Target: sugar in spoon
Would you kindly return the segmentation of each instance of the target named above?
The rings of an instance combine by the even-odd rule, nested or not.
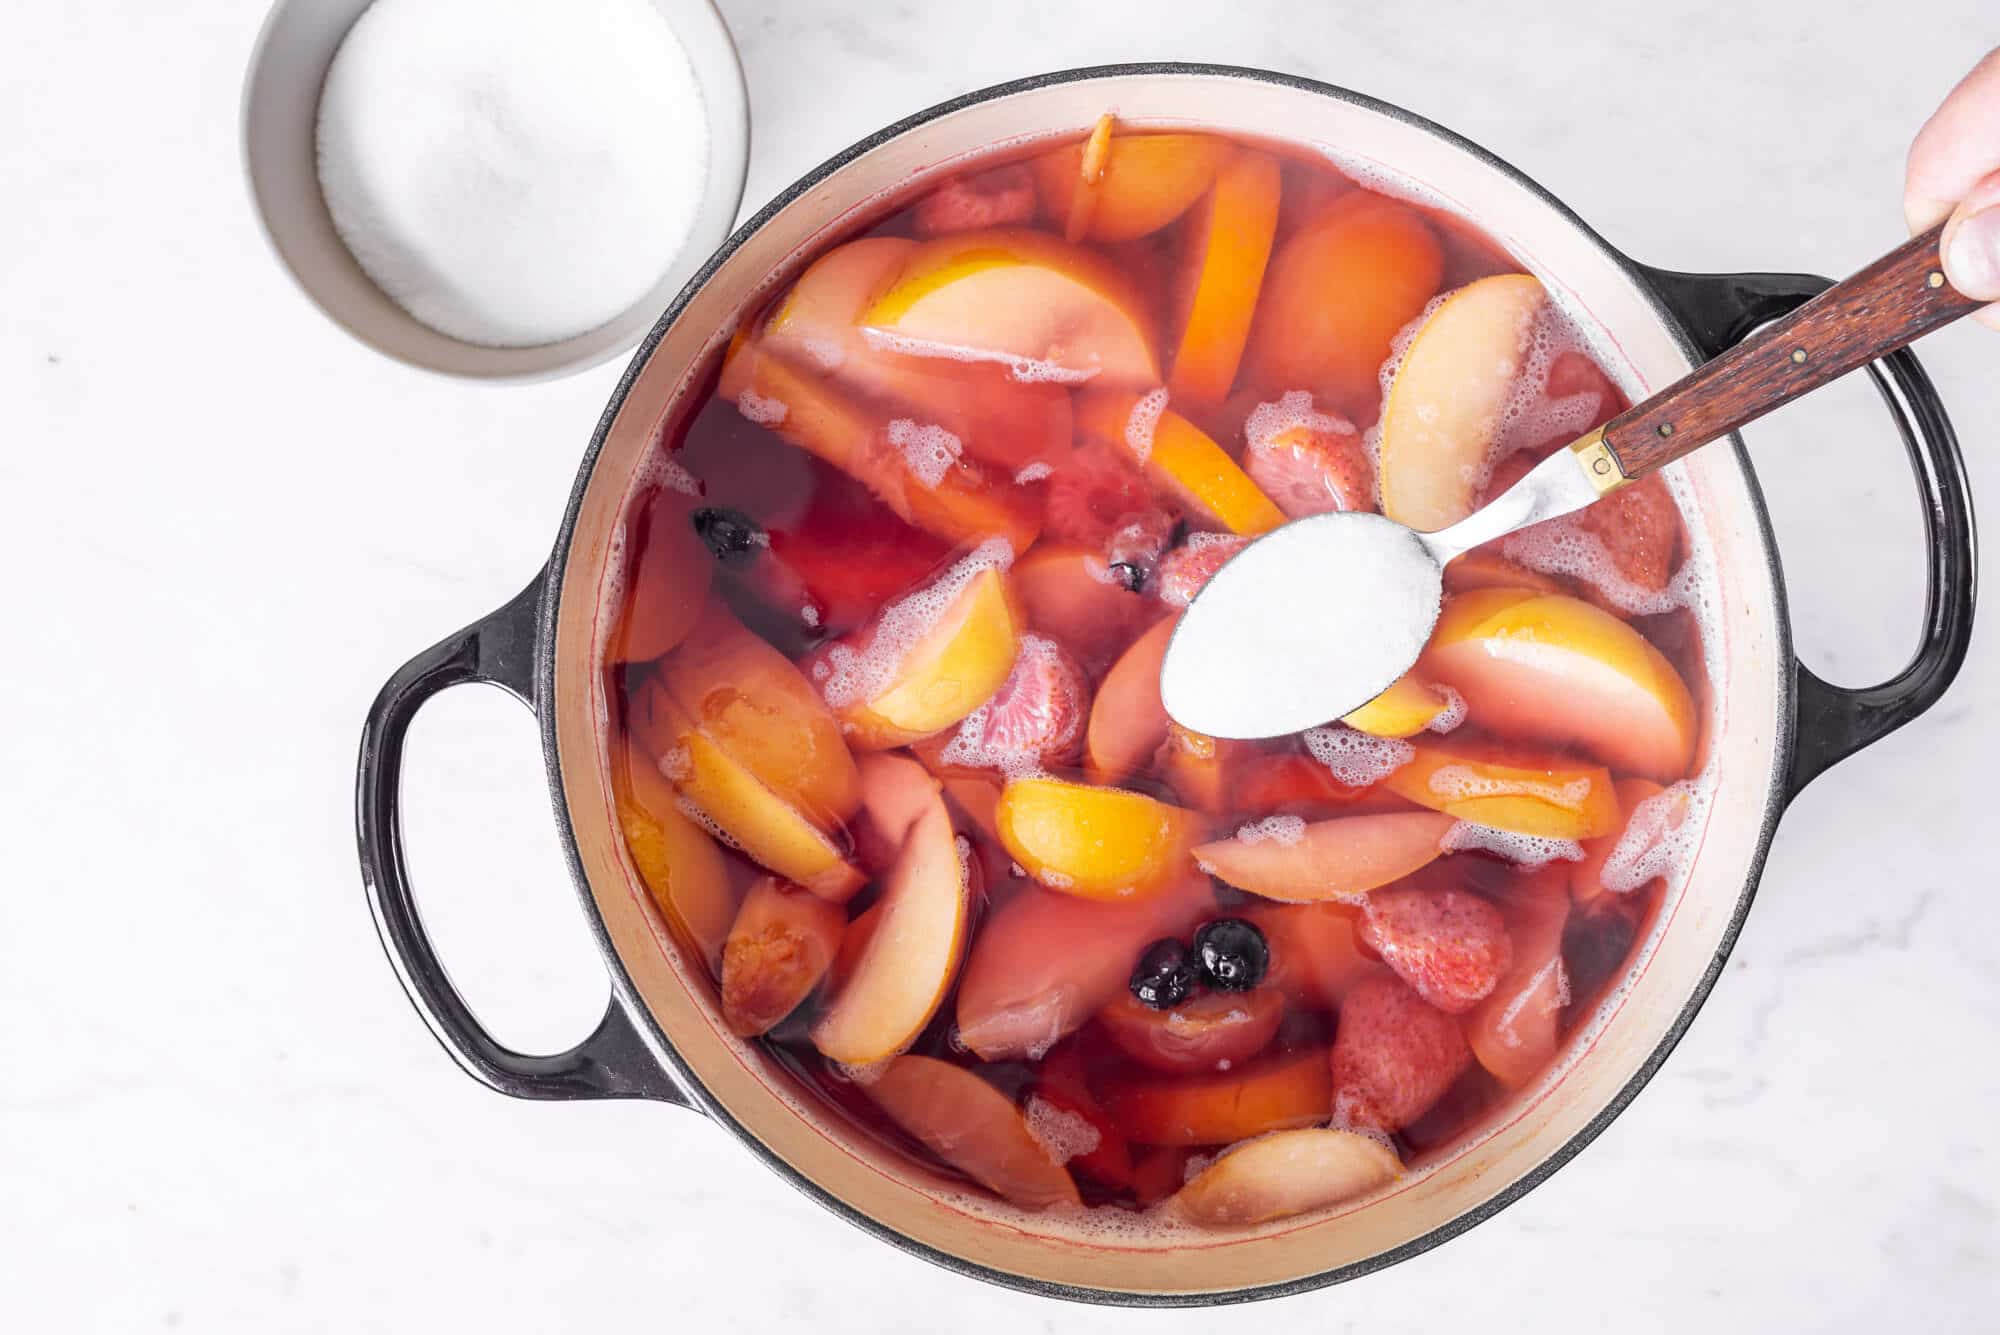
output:
[[[1947,282],[1940,259],[1942,225],[1912,239],[1668,387],[1549,457],[1485,507],[1445,529],[1423,534],[1374,512],[1334,512],[1297,520],[1256,539],[1222,567],[1187,608],[1169,643],[1161,675],[1162,698],[1168,714],[1183,727],[1215,737],[1247,739],[1284,735],[1340,717],[1374,698],[1416,664],[1441,611],[1443,568],[1466,551],[1534,524],[1574,512],[1796,398],[1981,307]]]

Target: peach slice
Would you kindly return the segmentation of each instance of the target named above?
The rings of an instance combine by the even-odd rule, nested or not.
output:
[[[724,362],[717,393],[745,407],[784,440],[820,458],[858,480],[903,521],[953,543],[1003,536],[1016,551],[1025,551],[1040,531],[1034,493],[991,476],[975,461],[960,459],[933,473],[935,459],[921,471],[890,434],[896,415],[867,403],[845,388],[769,353],[759,342],[738,339]],[[911,421],[908,429],[914,433],[924,425]]]
[[[1335,1010],[1348,990],[1368,978],[1387,974],[1386,966],[1360,950],[1358,933],[1359,915],[1353,907],[1338,903],[1294,904],[1258,902],[1244,906],[1240,913],[1264,933],[1271,957],[1265,982],[1296,1004],[1310,1009]]]
[[[755,862],[831,901],[844,902],[862,887],[865,877],[818,828],[721,749],[705,732],[690,730],[663,759],[663,769],[686,802]]]
[[[1109,262],[1089,251],[1029,229],[997,229],[944,237],[920,244],[890,288],[862,314],[863,328],[895,351],[1012,363],[1042,378],[1089,378],[1108,385],[1154,385],[1161,379],[1152,337],[1153,317],[1143,293]]]
[[[1377,376],[1397,333],[1420,313],[1437,290],[1443,271],[1443,255],[1435,233],[1416,210],[1379,196],[1356,192],[1333,202],[1319,217],[1287,239],[1272,256],[1245,360],[1246,377],[1269,391],[1309,390],[1361,425],[1375,420],[1379,392]]]
[[[706,603],[716,563],[699,538],[691,521],[693,499],[677,491],[658,487],[639,513],[628,520],[629,540],[634,555],[628,572],[626,596],[610,654],[617,662],[643,662],[659,658],[676,647],[695,624]]]
[[[1173,1198],[1171,1209],[1187,1220],[1208,1227],[1242,1227],[1301,1214],[1367,1194],[1399,1178],[1403,1167],[1394,1149],[1374,1137],[1338,1128],[1302,1128],[1276,1132],[1231,1148],[1193,1178]]]
[[[1009,675],[1018,653],[1022,619],[1001,569],[990,565],[974,569],[967,579],[957,570],[885,609],[873,625],[856,634],[844,648],[853,666],[844,667],[838,649],[824,660],[831,668],[825,691],[848,743],[865,750],[882,750],[930,737],[956,724],[991,697]],[[942,593],[950,599],[940,610],[929,607]],[[886,670],[874,661],[895,654]],[[901,642],[913,633],[916,638],[905,646]],[[857,687],[868,693],[853,699]]]
[[[1114,1079],[1099,1093],[1106,1111],[1130,1142],[1150,1145],[1189,1146],[1228,1144],[1267,1133],[1324,1123],[1331,1114],[1331,1067],[1328,1049],[1314,1048],[1278,1057],[1243,1070],[1199,1076],[1146,1076]]]
[[[1210,190],[1188,215],[1176,285],[1180,318],[1168,386],[1174,399],[1189,405],[1213,407],[1227,397],[1235,380],[1256,307],[1277,224],[1281,187],[1280,164],[1268,154],[1243,150],[1222,165]]]
[[[1616,828],[1621,813],[1610,776],[1604,769],[1435,743],[1413,743],[1415,757],[1385,779],[1383,785],[1407,800],[1467,821],[1523,835],[1568,840],[1595,838]]]
[[[893,864],[918,819],[937,801],[943,785],[928,769],[908,755],[896,753],[866,753],[857,761],[862,791],[862,816],[857,827],[857,843],[864,851],[873,853],[872,863]]]
[[[1472,513],[1477,491],[1487,475],[1507,399],[1514,394],[1548,296],[1539,280],[1527,274],[1500,274],[1474,281],[1447,297],[1419,327],[1390,386],[1381,419],[1379,478],[1383,514],[1422,532],[1436,531]]]
[[[1463,1019],[1463,1029],[1476,1061],[1502,1083],[1517,1089],[1544,1069],[1556,1050],[1560,1017],[1571,996],[1561,944],[1571,905],[1565,867],[1551,866],[1516,881],[1502,910],[1512,948],[1512,963],[1490,995]]]
[[[859,379],[864,388],[881,389],[871,381],[879,365],[857,324],[861,313],[892,284],[919,243],[904,237],[865,237],[836,246],[807,266],[767,317],[758,337],[763,347],[797,366]]]
[[[1587,905],[1608,891],[1604,881],[1606,866],[1615,851],[1628,835],[1636,841],[1632,853],[1642,853],[1683,823],[1686,813],[1685,797],[1655,801],[1668,790],[1648,779],[1618,778],[1614,786],[1626,819],[1617,831],[1584,843],[1585,858],[1572,867],[1570,886],[1572,898],[1579,905]],[[1634,833],[1631,826],[1641,823],[1645,827]]]
[[[1449,599],[1419,666],[1426,675],[1459,691],[1485,727],[1503,737],[1578,748],[1620,772],[1667,783],[1685,776],[1692,762],[1699,724],[1687,685],[1664,656],[1626,622],[1579,599],[1519,589],[1483,589]]]
[[[1379,737],[1397,739],[1410,737],[1423,731],[1447,711],[1450,703],[1444,695],[1417,677],[1406,675],[1368,703],[1344,716],[1342,721],[1356,730]]]
[[[1030,628],[1055,639],[1074,654],[1089,672],[1099,672],[1163,612],[1158,601],[1126,589],[1112,574],[1102,553],[1083,546],[1043,541],[1014,563],[1009,576]]]
[[[1188,847],[1200,837],[1202,821],[1195,813],[1163,803],[1143,794],[1046,778],[1012,779],[1003,790],[995,815],[1001,841],[1011,855],[1039,883],[1078,897],[1114,901],[1151,896],[1185,874]]]
[[[1072,1177],[1035,1136],[1011,1100],[973,1072],[932,1058],[907,1054],[897,1058],[860,1087],[901,1128],[959,1170],[1017,1206],[1033,1210],[1081,1203]]]
[[[729,932],[721,960],[721,998],[724,1020],[739,1037],[755,1037],[768,1031],[796,1009],[825,976],[840,946],[846,919],[840,907],[775,877],[764,877],[750,888]]]
[[[676,936],[699,953],[712,973],[719,969],[722,949],[737,912],[739,897],[723,853],[709,834],[680,811],[673,789],[650,758],[627,746],[613,767],[620,827],[635,868]]]
[[[1435,860],[1441,853],[1440,842],[1453,823],[1451,816],[1421,811],[1345,816],[1308,824],[1295,819],[1280,828],[1267,823],[1247,827],[1234,836],[1201,844],[1193,851],[1198,867],[1236,887],[1277,901],[1303,903],[1353,897],[1406,876]]]
[[[834,992],[809,1033],[814,1044],[827,1058],[854,1066],[878,1062],[907,1048],[936,1012],[956,974],[965,939],[968,914],[967,874],[942,798],[936,795],[910,827],[901,853],[888,876],[878,906],[879,918],[840,987]]]
[[[1135,1061],[1156,1070],[1171,1073],[1195,1073],[1230,1069],[1262,1051],[1276,1034],[1284,1012],[1284,994],[1269,986],[1242,993],[1202,991],[1168,1010],[1155,1010],[1138,1001],[1128,990],[1112,1000],[1095,1018],[1115,1045]]]
[[[1074,197],[1081,188],[1092,196],[1084,218],[1085,228],[1071,239],[1116,242],[1144,236],[1172,223],[1201,197],[1232,150],[1226,141],[1204,134],[1112,135],[1105,152],[1101,175],[1092,180],[1085,168],[1090,141],[1081,141],[1036,157],[1033,162],[1044,215],[1066,225],[1075,217]]]
[[[1177,617],[1157,622],[1119,657],[1098,687],[1085,737],[1086,771],[1094,783],[1114,783],[1150,762],[1167,735],[1170,721],[1160,695],[1160,672]]]
[[[713,599],[681,645],[661,662],[659,681],[685,727],[697,728],[762,784],[825,831],[852,815],[859,801],[858,775],[840,727],[810,682],[782,654],[742,625],[719,599]],[[635,730],[656,757],[664,757],[682,739],[666,728],[667,714],[634,721]]]
[[[1090,390],[1079,397],[1074,409],[1078,433],[1122,449],[1141,465],[1154,489],[1183,508],[1192,522],[1220,527],[1238,535],[1255,536],[1285,524],[1287,518],[1226,452],[1186,418],[1162,406],[1165,399],[1110,390]]]
[[[1037,1059],[1061,1038],[1077,1029],[1125,988],[1142,948],[1159,937],[1182,934],[1213,909],[1213,892],[1205,879],[1189,876],[1148,900],[1106,904],[1027,885],[984,923],[971,948],[957,994],[956,1017],[960,1041],[984,1060]]]

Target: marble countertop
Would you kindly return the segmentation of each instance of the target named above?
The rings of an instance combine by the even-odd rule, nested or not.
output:
[[[1717,992],[1657,1082],[1576,1162],[1494,1221],[1419,1259],[1337,1290],[1226,1314],[1092,1311],[973,1285],[885,1247],[812,1205],[698,1118],[654,1105],[523,1105],[488,1094],[452,1067],[408,1007],[376,943],[355,868],[349,798],[358,723],[375,688],[411,651],[511,596],[541,561],[616,365],[540,387],[482,388],[425,377],[362,350],[301,300],[264,250],[239,178],[235,109],[260,0],[24,7],[0,47],[0,366],[10,429],[0,455],[0,552],[7,560],[8,711],[0,719],[0,1051],[0,1286],[22,1330],[798,1329],[853,1331],[1431,1330],[1964,1329],[1990,1321],[1999,1270],[2000,937],[1996,650],[1990,617],[1956,691],[1930,716],[1816,783],[1785,819],[1751,922]],[[1903,145],[1946,87],[2000,35],[1991,0],[1908,0],[1894,8],[1674,1],[1642,6],[1109,1],[986,5],[723,0],[749,73],[756,140],[746,205],[890,119],[960,91],[1050,67],[1171,56],[1275,66],[1351,86],[1424,112],[1514,161],[1636,257],[1675,268],[1846,271],[1898,238]],[[498,692],[453,692],[425,713],[411,740],[411,858],[444,954],[494,1031],[522,1048],[564,1047],[596,1017],[605,989],[553,840],[530,717]],[[1916,639],[1921,524],[1892,433],[1864,385],[1843,385],[1751,432],[1788,561],[1801,652],[1844,683],[1887,676]],[[1983,497],[2000,496],[2000,336],[1962,326],[1923,350],[1961,428]]]

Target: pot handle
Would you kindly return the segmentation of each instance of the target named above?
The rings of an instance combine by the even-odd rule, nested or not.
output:
[[[1886,403],[1909,458],[1921,492],[1929,558],[1922,642],[1909,664],[1892,679],[1858,690],[1832,685],[1795,660],[1796,720],[1792,766],[1784,796],[1788,802],[1828,767],[1870,745],[1928,710],[1953,682],[1967,653],[1975,601],[1976,535],[1968,481],[1954,429],[1927,373],[1910,349],[1902,349],[1866,367]],[[1681,319],[1706,357],[1720,354],[1756,328],[1791,311],[1832,285],[1832,280],[1807,273],[1692,274],[1640,267],[1666,305]]]
[[[401,831],[400,788],[404,742],[409,725],[426,700],[453,686],[474,682],[496,685],[534,709],[534,676],[544,572],[505,606],[415,656],[389,679],[372,705],[364,729],[358,764],[357,831],[364,883],[380,938],[406,992],[438,1041],[468,1074],[500,1093],[526,1099],[652,1098],[692,1107],[686,1095],[650,1053],[615,992],[602,1019],[589,1036],[566,1052],[538,1057],[515,1052],[489,1036],[453,985],[422,925],[408,879]]]

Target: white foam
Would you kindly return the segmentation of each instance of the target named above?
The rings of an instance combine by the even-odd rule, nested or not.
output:
[[[1268,842],[1287,847],[1298,844],[1304,836],[1306,822],[1301,817],[1294,815],[1274,815],[1239,827],[1234,836],[1237,841],[1247,845],[1255,845]]]
[[[744,851],[739,841],[704,811],[683,794],[677,793],[675,799],[676,806],[685,816],[703,829],[720,843],[739,852]]]
[[[831,371],[840,367],[846,359],[846,351],[838,341],[815,336],[808,336],[798,339],[798,347],[811,364],[821,371]]]
[[[1302,737],[1309,753],[1343,785],[1356,788],[1369,786],[1383,779],[1415,758],[1415,750],[1408,742],[1397,739],[1376,737],[1339,723],[1309,729]]]
[[[749,389],[745,389],[738,395],[737,404],[739,412],[745,419],[762,426],[775,426],[783,422],[788,414],[788,407],[780,400],[760,395]]]
[[[1447,853],[1474,850],[1491,852],[1523,867],[1539,867],[1556,860],[1575,862],[1584,859],[1585,851],[1578,841],[1525,834],[1499,829],[1474,822],[1460,820],[1448,829],[1440,842],[1440,848]]]
[[[1149,459],[1157,426],[1168,404],[1169,396],[1166,388],[1156,388],[1138,398],[1131,409],[1124,431],[1124,440],[1133,457],[1143,466]]]
[[[1509,1002],[1496,1018],[1495,1028],[1504,1046],[1517,1049],[1524,1042],[1516,1025],[1531,998],[1538,996],[1553,973],[1554,987],[1542,1004],[1544,1015],[1559,1013],[1570,1002],[1571,994],[1567,968],[1559,952],[1546,961]]]
[[[1506,538],[1501,549],[1509,561],[1543,574],[1579,579],[1593,586],[1607,601],[1629,614],[1647,615],[1694,607],[1702,601],[1699,574],[1686,560],[1663,590],[1646,589],[1623,576],[1600,538],[1581,524],[1578,513],[1540,523]]]
[[[1023,1109],[1023,1117],[1029,1134],[1046,1149],[1058,1164],[1095,1151],[1101,1142],[1101,1134],[1095,1125],[1079,1113],[1060,1107],[1037,1095],[1030,1094]]]
[[[800,609],[800,618],[807,627],[816,628],[821,624],[821,617],[819,609],[809,602],[802,605]],[[815,668],[824,667],[824,664],[816,663]]]
[[[1636,804],[1628,815],[1625,829],[1605,861],[1600,880],[1606,890],[1622,893],[1634,891],[1657,877],[1678,878],[1696,848],[1696,835],[1706,814],[1706,797],[1695,784],[1684,780]]]
[[[822,684],[822,694],[829,705],[838,710],[874,699],[889,687],[905,655],[922,639],[970,582],[987,569],[1008,569],[1014,557],[1011,545],[1005,538],[987,539],[930,584],[885,606],[879,614],[872,635],[861,649],[845,644],[830,646],[823,663],[829,670]]]
[[[1443,734],[1451,733],[1464,723],[1468,713],[1468,704],[1461,693],[1449,686],[1436,684],[1435,688],[1446,700],[1445,708],[1426,725],[1428,731]]]
[[[1182,1180],[1184,1185],[1189,1182],[1213,1164],[1219,1155],[1189,1154],[1182,1167]]]
[[[634,474],[634,489],[643,495],[645,490],[655,487],[674,491],[690,497],[699,498],[704,494],[703,484],[669,451],[663,448],[655,448],[649,452],[646,460]]]
[[[963,446],[960,438],[939,425],[918,423],[912,419],[899,418],[891,421],[887,429],[888,442],[899,450],[914,477],[925,487],[934,489],[942,483],[951,468],[961,457]]]
[[[1015,473],[1014,480],[1017,485],[1026,485],[1048,478],[1053,470],[1049,463],[1042,461],[1035,461],[1025,465]]]
[[[916,357],[925,357],[969,363],[996,363],[1007,366],[1016,381],[1022,383],[1055,383],[1069,385],[1083,384],[1098,375],[1099,367],[1076,368],[997,351],[919,339],[878,329],[863,327],[860,332],[867,343],[880,350]]]
[[[954,849],[959,866],[961,889],[971,886],[971,872],[973,848],[969,838],[962,834],[954,835]]]
[[[1593,780],[1583,776],[1564,783],[1548,782],[1518,777],[1501,778],[1489,777],[1466,765],[1445,765],[1433,772],[1427,784],[1431,792],[1449,801],[1459,801],[1490,797],[1529,795],[1567,808],[1577,808],[1589,797]]]
[[[1315,409],[1311,392],[1292,389],[1275,401],[1259,403],[1248,416],[1243,427],[1246,446],[1253,449],[1269,449],[1275,445],[1278,437],[1289,431],[1303,429],[1322,434],[1352,436],[1356,434],[1353,424],[1344,417]]]

